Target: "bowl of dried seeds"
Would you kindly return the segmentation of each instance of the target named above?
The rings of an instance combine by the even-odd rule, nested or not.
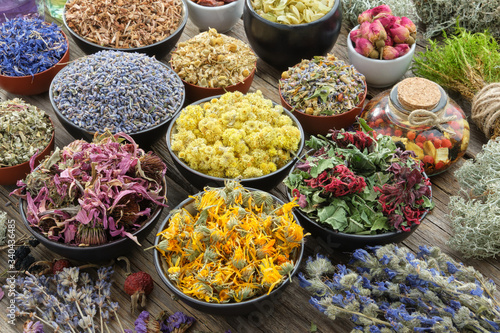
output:
[[[300,264],[304,249],[304,231],[293,212],[296,203],[290,202],[286,203],[269,193],[241,186],[238,182],[229,182],[222,188],[209,188],[185,200],[172,210],[159,227],[159,232],[155,239],[154,263],[159,276],[172,292],[188,305],[198,310],[219,315],[240,315],[255,311],[261,306],[273,299],[289,285]]]
[[[182,34],[188,19],[188,8],[183,0],[166,0],[154,1],[144,0],[97,2],[89,0],[70,0],[66,3],[63,15],[63,22],[75,42],[85,53],[89,54],[104,50],[115,50],[144,53],[155,57],[159,60],[166,56],[174,47]]]
[[[164,136],[170,121],[182,108],[185,97],[184,86],[178,75],[167,65],[145,54],[106,50],[77,59],[61,71],[53,80],[50,88],[49,95],[55,113],[67,131],[76,138],[91,140],[96,132],[103,133],[107,130],[113,133],[123,132],[129,135],[142,147],[148,147],[158,139]]]
[[[240,40],[217,32],[215,29],[209,29],[184,42],[179,43],[177,47],[172,53],[170,63],[173,70],[179,75],[185,86],[187,100],[193,102],[211,96],[220,95],[226,92],[238,91],[245,93],[249,90],[256,70],[256,64],[257,58],[249,46]]]
[[[0,145],[3,149],[0,149],[0,185],[15,185],[17,181],[22,179],[47,155],[54,149],[54,140],[55,132],[53,124],[49,116],[43,111],[32,105],[26,103],[22,100],[17,98],[10,100],[0,102]]]
[[[55,24],[50,24],[37,17],[19,17],[4,22],[0,27],[0,54],[2,54],[2,63],[0,67],[0,87],[10,93],[20,95],[34,95],[48,91],[51,82],[54,77],[69,61],[69,45],[67,35]]]
[[[295,115],[301,124],[305,132],[315,135],[319,134],[325,135],[332,129],[346,129],[353,124],[362,110],[367,92],[367,87],[364,76],[351,66],[338,59],[331,53],[326,56],[317,56],[310,60],[306,58],[296,65],[283,72],[279,84],[279,88],[281,104]]]

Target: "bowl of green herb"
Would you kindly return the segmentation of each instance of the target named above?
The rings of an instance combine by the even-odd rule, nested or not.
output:
[[[348,132],[341,130],[332,131],[327,137],[313,137],[305,144],[311,149],[300,158],[284,182],[288,188],[288,197],[296,199],[299,205],[297,212],[304,227],[313,234],[324,239],[329,247],[346,249],[400,242],[409,236],[418,226],[429,211],[433,208],[431,182],[423,170],[422,164],[414,158],[414,152],[400,150],[389,136],[380,135],[374,136],[361,118],[362,131]]]
[[[30,171],[34,167],[47,155],[53,150],[55,133],[54,127],[51,119],[45,112],[35,106],[28,104],[20,99],[16,98],[14,99],[0,102],[0,148],[0,185],[15,185],[17,181],[23,179]]]

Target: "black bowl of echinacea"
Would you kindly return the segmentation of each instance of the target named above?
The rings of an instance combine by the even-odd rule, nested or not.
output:
[[[192,184],[199,189],[209,186],[222,187],[227,180],[238,179],[242,185],[263,190],[269,190],[280,184],[294,164],[304,145],[304,133],[299,122],[288,110],[264,97],[260,91],[244,94],[237,91],[203,99],[186,107],[172,120],[167,131],[166,139],[167,147],[179,172]]]
[[[220,315],[243,315],[256,310],[264,302],[268,302],[282,293],[299,267],[304,251],[304,232],[293,212],[294,202],[285,203],[269,193],[250,188],[244,188],[238,182],[229,181],[225,187],[209,188],[185,200],[172,210],[160,226],[155,242],[154,263],[159,276],[172,292],[188,305],[203,312]]]
[[[433,208],[431,183],[420,161],[415,159],[413,151],[403,151],[397,148],[390,136],[379,135],[375,137],[368,131],[346,132],[342,130],[334,130],[326,138],[312,137],[307,145],[310,150],[302,156],[284,181],[288,189],[287,193],[290,200],[295,198],[299,205],[296,212],[305,229],[322,241],[324,247],[343,250],[401,242],[414,232],[428,213]]]

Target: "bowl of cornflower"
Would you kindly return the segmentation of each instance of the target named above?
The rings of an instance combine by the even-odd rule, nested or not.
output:
[[[352,66],[336,58],[332,53],[325,56],[317,56],[312,59],[305,59],[282,73],[279,83],[279,89],[281,104],[295,115],[301,124],[305,132],[315,135],[325,135],[332,129],[347,129],[355,122],[356,118],[362,111],[367,91],[367,87],[364,76]]]
[[[173,70],[179,75],[185,86],[187,99],[192,102],[212,96],[220,95],[228,92],[239,91],[243,93],[248,92],[254,77],[257,65],[257,57],[249,46],[239,39],[219,33],[216,29],[211,28],[207,31],[201,33],[184,42],[179,43],[177,47],[172,53],[170,63]]]
[[[288,111],[264,97],[261,91],[245,94],[237,91],[203,99],[184,108],[170,123],[166,137],[167,147],[176,167],[185,178],[197,188],[202,189],[206,186],[223,186],[226,180],[237,179],[245,186],[269,190],[280,184],[292,167],[304,144],[304,133],[298,120]]]
[[[0,148],[0,185],[15,185],[18,180],[24,179],[27,174],[46,156],[54,149],[55,130],[51,119],[44,111],[17,98],[0,102]]]
[[[310,150],[300,158],[284,182],[288,189],[288,198],[296,198],[298,205],[297,214],[306,229],[316,236],[324,240],[330,248],[349,249],[399,242],[410,236],[433,207],[431,183],[423,168],[423,164],[417,159],[412,151],[399,149],[389,136],[380,135],[375,136],[364,120],[360,119],[361,130],[350,132],[342,130],[333,130],[326,138],[312,136],[306,144]]]
[[[25,225],[32,235],[50,250],[65,257],[76,260],[92,262],[103,262],[124,254],[131,250],[147,236],[158,220],[162,210],[166,205],[166,184],[165,179],[166,165],[160,158],[151,152],[146,153],[130,137],[123,133],[113,134],[105,133],[94,138],[90,143],[83,140],[76,140],[61,149],[57,149],[45,159],[23,180],[18,183],[18,188],[11,193],[20,199],[20,212]]]
[[[67,131],[75,138],[80,139],[92,140],[94,133],[103,133],[108,130],[113,133],[123,132],[129,135],[142,147],[148,147],[165,135],[169,121],[182,109],[185,98],[184,86],[178,75],[170,67],[154,58],[141,53],[130,53],[119,51],[100,51],[100,52],[77,59],[57,74],[50,86],[49,95],[52,106],[58,118]]]
[[[138,1],[125,1],[97,2],[90,0],[68,0],[65,6],[63,14],[63,23],[75,42],[85,53],[90,54],[105,50],[117,50],[128,52],[144,53],[150,56],[155,56],[159,61],[163,58],[173,49],[180,38],[188,20],[188,8],[184,1],[180,0]]]
[[[304,249],[304,231],[293,212],[294,201],[286,203],[266,192],[246,187],[235,181],[228,181],[224,187],[214,188],[207,187],[204,191],[188,198],[173,209],[160,226],[155,242],[154,260],[156,269],[162,280],[177,297],[190,306],[198,310],[219,315],[240,315],[256,310],[260,302],[267,302],[289,285],[292,277],[300,265]]]
[[[20,95],[35,95],[48,91],[53,77],[69,62],[69,44],[65,33],[54,23],[50,24],[35,16],[23,16],[6,21],[0,25],[0,52],[1,56],[0,73],[0,87],[10,93]]]

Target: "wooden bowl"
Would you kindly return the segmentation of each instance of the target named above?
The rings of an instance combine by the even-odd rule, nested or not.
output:
[[[0,75],[0,87],[10,93],[20,95],[34,95],[43,93],[48,91],[51,83],[53,79],[60,70],[66,66],[70,58],[69,43],[66,34],[61,30],[68,46],[66,51],[60,61],[51,67],[44,71],[31,76],[32,75],[22,76],[10,76]]]

